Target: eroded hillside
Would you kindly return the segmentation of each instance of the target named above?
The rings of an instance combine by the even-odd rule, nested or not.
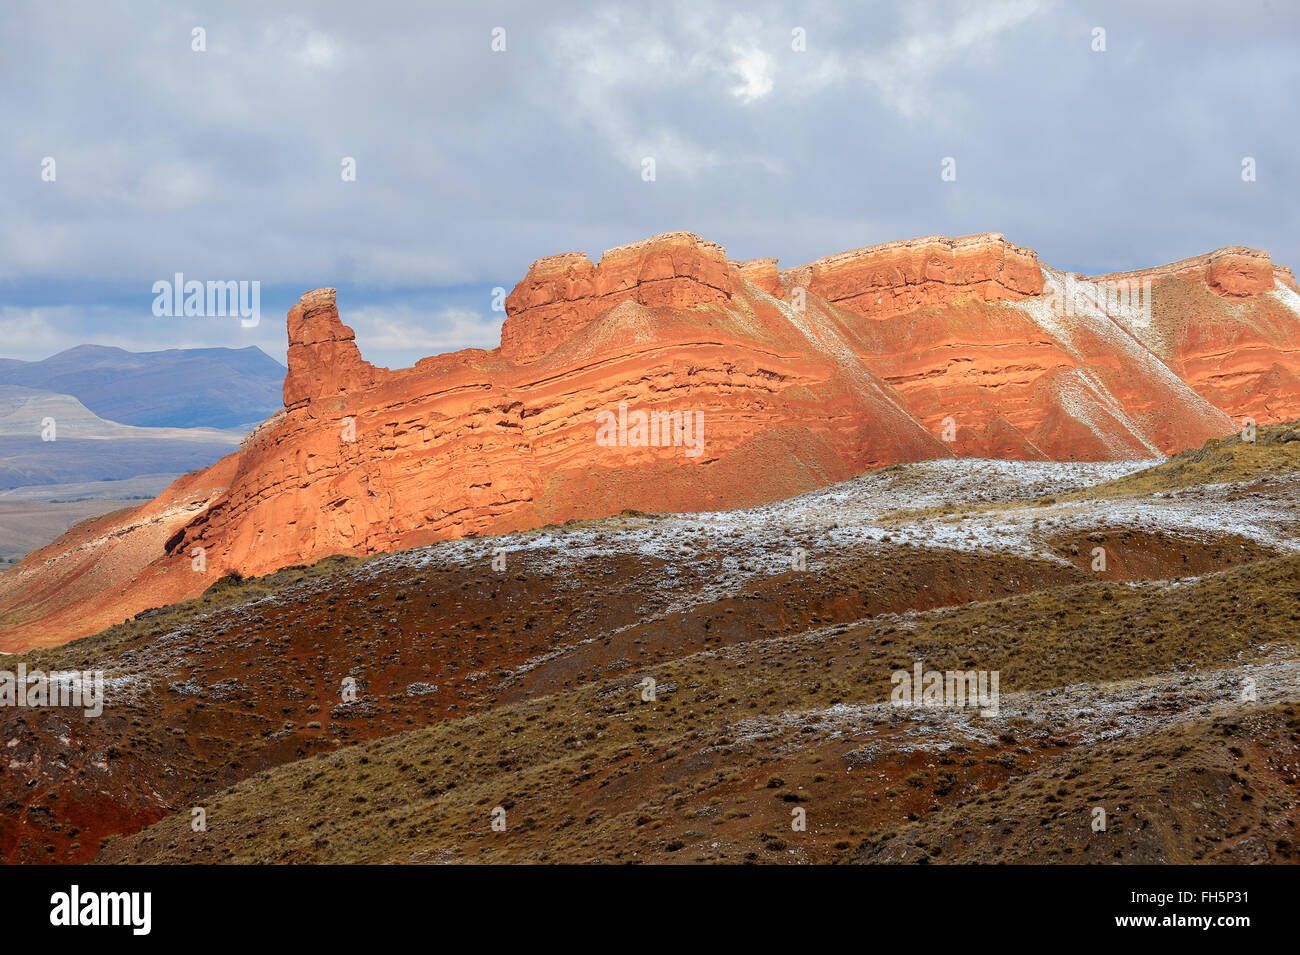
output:
[[[62,647],[11,658],[33,668],[103,668],[110,690],[104,717],[87,719],[77,711],[5,709],[2,850],[8,860],[302,861],[587,860],[940,861],[1056,853],[1123,861],[1289,856],[1292,847],[1297,641],[1300,605],[1300,433],[1280,425],[1261,429],[1254,443],[1231,437],[1157,465],[944,460],[885,468],[823,490],[748,510],[672,515],[636,513],[440,544],[360,561],[348,557],[255,580],[225,579],[203,596]],[[891,673],[918,663],[1000,672],[1002,701],[998,716],[890,707]],[[1197,829],[1142,822],[1161,805],[1216,807]],[[1020,830],[1035,813],[1084,830],[1048,843],[1027,842]],[[1099,804],[1113,820],[1102,841],[1087,825]],[[193,808],[206,810],[207,831],[190,831]],[[807,831],[790,830],[794,808],[806,810]],[[1136,766],[1112,784],[1111,759]],[[495,807],[506,810],[506,832],[490,828]],[[1247,678],[1256,686],[1256,703],[1240,700]],[[349,677],[359,692],[351,703],[340,692]],[[655,700],[642,700],[646,677],[655,680]]]

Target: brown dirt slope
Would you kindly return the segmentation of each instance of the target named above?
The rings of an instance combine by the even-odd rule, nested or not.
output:
[[[7,757],[0,769],[0,852],[7,861],[107,861],[848,861],[919,836],[933,860],[998,857],[994,838],[981,856],[944,842],[950,821],[1065,759],[1106,761],[1193,727],[1207,718],[1237,727],[1229,744],[1246,753],[1247,715],[1295,702],[1300,583],[1294,476],[1282,428],[1261,430],[1257,475],[1224,485],[1213,453],[1186,465],[1216,480],[1116,498],[1069,500],[1067,491],[1114,467],[944,462],[890,469],[775,506],[721,515],[625,515],[368,559],[340,558],[251,580],[223,579],[198,600],[143,614],[94,637],[8,659],[11,668],[103,668],[110,686],[104,716],[88,720],[77,710],[4,707],[0,719]],[[892,673],[922,660],[927,667],[998,670],[1005,701],[998,717],[888,707]],[[1278,768],[1252,757],[1236,770],[1277,814],[1273,830],[1250,829],[1274,862],[1287,858],[1286,747],[1277,735]],[[878,516],[953,493],[978,504],[881,526]],[[1170,861],[1210,858],[1204,840],[1169,843]],[[1226,841],[1249,819],[1222,812],[1211,821]],[[1088,551],[1099,541],[1112,557],[1105,573],[1091,570]],[[1111,814],[1125,814],[1124,791],[1101,794]],[[192,808],[207,810],[207,832],[189,831]],[[1259,686],[1257,704],[1238,699],[1247,678]],[[793,545],[809,552],[805,570],[789,566]],[[357,702],[340,699],[344,679],[357,681]],[[490,829],[495,807],[506,810],[506,833]],[[506,571],[490,565],[499,545],[510,551]],[[796,808],[806,811],[807,830],[791,830]],[[656,680],[655,700],[642,700],[644,678]]]

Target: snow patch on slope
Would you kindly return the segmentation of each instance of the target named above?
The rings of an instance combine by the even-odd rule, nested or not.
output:
[[[1093,363],[1084,348],[1088,335],[1101,341],[1122,359],[1125,369],[1140,374],[1169,394],[1173,406],[1197,416],[1211,430],[1231,431],[1235,425],[1230,418],[1193,390],[1153,353],[1152,349],[1161,347],[1151,318],[1150,299],[1144,307],[1140,296],[1117,297],[1106,285],[1043,267],[1044,291],[1042,295],[1007,304],[1026,315],[1056,340],[1084,367]],[[1119,403],[1103,387],[1106,409],[1129,426],[1134,437],[1148,448],[1155,448],[1148,430],[1126,414]],[[1088,378],[1100,387],[1100,377],[1093,372]],[[1085,426],[1093,427],[1088,421],[1080,419]]]
[[[1275,288],[1263,294],[1275,298],[1300,318],[1300,294],[1279,280],[1275,280]]]
[[[1114,420],[1122,424],[1130,436],[1136,439],[1153,458],[1161,456],[1160,450],[1143,436],[1141,427],[1129,417],[1121,405],[1096,375],[1082,368],[1075,368],[1061,376],[1054,382],[1062,410],[1089,429],[1110,454],[1122,458],[1131,452],[1130,446],[1116,435],[1096,413],[1102,409]]]
[[[943,751],[962,741],[988,746],[1005,727],[1013,726],[1019,736],[1069,737],[1077,744],[1088,744],[1126,736],[1136,736],[1228,711],[1240,712],[1242,687],[1252,680],[1260,704],[1292,699],[1300,673],[1300,660],[1293,647],[1261,646],[1261,660],[1211,671],[1176,671],[1103,684],[1085,683],[1047,690],[1000,693],[998,715],[982,716],[976,708],[946,707],[898,707],[889,703],[845,704],[750,717],[728,726],[721,733],[732,747],[779,738],[778,751],[804,750],[817,740],[861,740],[864,746],[845,755],[851,766],[868,765],[877,754],[917,751]],[[881,674],[882,689],[889,689],[888,674]]]

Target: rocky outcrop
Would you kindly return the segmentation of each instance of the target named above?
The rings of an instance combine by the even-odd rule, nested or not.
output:
[[[287,325],[289,344],[287,357],[289,370],[284,383],[285,408],[294,409],[308,401],[367,387],[375,381],[375,368],[361,358],[353,330],[341,322],[336,305],[336,289],[324,288],[306,293],[288,312]]]
[[[1042,280],[1035,252],[1010,244],[1001,234],[989,233],[953,239],[939,236],[880,244],[820,259],[782,275],[786,287],[799,286],[813,294],[865,317],[875,318],[907,313],[926,306],[945,305],[967,297],[984,301],[1015,300],[1041,292]]]
[[[1238,298],[1251,296],[1273,289],[1275,279],[1269,256],[1261,253],[1250,254],[1252,250],[1230,251],[1225,250],[1210,259],[1206,268],[1206,283],[1213,292],[1224,297]]]
[[[539,259],[508,298],[501,348],[437,355],[396,371],[366,363],[328,288],[307,292],[288,314],[289,363],[284,410],[250,434],[236,454],[185,479],[145,507],[83,526],[0,577],[0,649],[14,649],[77,637],[150,606],[196,594],[227,572],[253,575],[339,553],[364,554],[637,510],[655,512],[734,508],[786,497],[887,464],[950,455],[1062,460],[1158,457],[1233,431],[1248,417],[1261,424],[1300,416],[1300,296],[1264,252],[1234,248],[1159,268],[1089,280],[1040,266],[1034,253],[993,234],[954,239],[931,237],[856,250],[781,272],[774,258],[729,263],[724,249],[688,233],[674,233],[607,251],[596,265],[579,252]],[[1137,297],[1113,297],[1115,285],[1139,287]]]
[[[724,304],[730,297],[730,280],[724,248],[690,233],[674,232],[606,251],[597,266],[581,253],[569,253],[537,260],[506,300],[507,318],[502,328],[501,356],[514,363],[527,363],[539,359],[591,321],[629,299],[643,306],[684,309],[704,304]]]
[[[1099,276],[1094,280],[1099,286],[1142,289],[1143,308],[1122,307],[1113,309],[1114,320],[1188,387],[1236,422],[1271,423],[1300,416],[1300,325],[1296,324],[1300,303],[1292,270],[1272,263],[1268,253],[1244,247],[1229,247],[1152,269]]]
[[[779,298],[784,297],[784,287],[780,277],[777,258],[759,258],[751,260],[728,263],[732,271],[742,280],[750,283],[767,294]]]
[[[1239,246],[1221,248],[1205,255],[1190,258],[1156,268],[1094,276],[1091,281],[1115,284],[1146,279],[1156,282],[1173,277],[1195,282],[1202,282],[1215,294],[1225,298],[1244,298],[1272,290],[1279,281],[1295,289],[1295,279],[1291,269],[1273,265],[1268,252]]]
[[[852,354],[843,318],[822,305],[792,323],[789,309],[749,286],[711,301],[699,276],[728,285],[725,268],[708,271],[672,238],[606,253],[598,300],[623,299],[542,361],[509,362],[500,352],[467,351],[425,360],[405,371],[374,370],[368,383],[343,392],[329,386],[291,406],[280,423],[249,437],[229,491],[167,545],[176,558],[200,548],[220,567],[251,575],[333,552],[369,553],[470,534],[498,533],[548,522],[613,514],[629,506],[655,511],[737,506],[791,494],[891,461],[948,455],[948,448],[909,416],[891,389]],[[622,424],[612,441],[602,441],[597,427],[602,414],[646,420],[644,437]],[[668,305],[670,295],[688,295],[690,304]]]

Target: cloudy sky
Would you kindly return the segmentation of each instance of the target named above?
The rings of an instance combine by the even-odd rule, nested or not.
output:
[[[1287,0],[1186,0],[1170,10],[1151,4],[993,0],[989,2],[655,3],[409,3],[17,1],[5,4],[0,82],[0,356],[37,359],[86,341],[134,349],[253,344],[284,360],[284,313],[302,291],[331,284],[367,359],[395,368],[440,351],[497,344],[501,315],[491,309],[493,287],[512,288],[535,258],[564,251],[600,251],[657,233],[685,228],[724,244],[733,259],[775,255],[786,265],[873,243],[922,235],[1000,231],[1056,266],[1086,273],[1144,267],[1235,244],[1267,248],[1279,262],[1300,268],[1296,103],[1300,88],[1300,8]],[[156,318],[152,284],[180,272],[188,279],[261,282],[261,324],[245,329],[236,318]],[[955,159],[956,181],[940,178],[944,157]],[[345,156],[355,161],[355,182],[343,179]],[[642,179],[645,158],[654,158],[655,180]],[[1243,181],[1244,158],[1253,159],[1255,181]]]

